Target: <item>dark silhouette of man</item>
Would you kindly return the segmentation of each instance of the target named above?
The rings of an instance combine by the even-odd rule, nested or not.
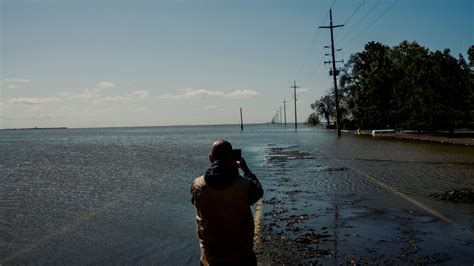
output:
[[[256,257],[253,250],[254,222],[250,206],[257,202],[263,195],[263,190],[261,184],[249,168],[243,158],[239,161],[235,160],[231,144],[225,140],[217,140],[212,145],[211,153],[208,158],[212,163],[203,176],[197,177],[192,184],[192,201],[196,208],[196,220],[201,252],[200,265],[256,265]],[[239,173],[239,168],[243,173],[243,177]]]

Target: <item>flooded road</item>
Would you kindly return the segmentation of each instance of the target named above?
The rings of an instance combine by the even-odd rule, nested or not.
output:
[[[339,140],[318,131],[314,137],[326,138],[325,142],[318,144],[302,143],[292,146],[269,146],[266,150],[265,162],[266,172],[272,173],[265,176],[267,192],[263,205],[263,228],[260,252],[261,258],[272,263],[316,263],[331,264],[335,263],[378,264],[455,263],[468,264],[474,261],[472,250],[474,243],[474,209],[472,204],[445,202],[433,198],[430,194],[456,188],[472,188],[474,184],[473,149],[468,147],[356,136],[345,134]]]
[[[436,262],[472,264],[474,210],[472,204],[457,204],[438,200],[429,194],[455,188],[474,187],[474,153],[471,147],[375,138],[345,134],[339,139],[333,131],[303,127],[297,132],[290,128],[267,125],[250,125],[241,134],[239,126],[209,126],[0,131],[0,264],[129,264],[196,265],[200,258],[195,226],[194,208],[190,201],[190,186],[193,179],[204,172],[209,164],[207,156],[212,141],[219,138],[229,139],[235,148],[241,148],[251,168],[261,180],[266,192],[256,215],[259,225],[258,256],[261,263],[351,263],[423,263]]]

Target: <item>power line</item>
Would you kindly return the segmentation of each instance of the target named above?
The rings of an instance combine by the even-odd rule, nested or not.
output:
[[[318,73],[319,69],[323,62],[322,60],[324,55],[324,53],[321,53],[320,57],[316,60],[316,67],[315,69],[311,69],[308,73],[302,84],[305,86],[307,86],[308,83],[311,82],[315,75],[310,75]]]
[[[344,25],[348,23],[350,20],[357,12],[362,6],[365,2],[365,0],[363,0],[361,4],[357,7],[348,19],[343,23]]]
[[[365,3],[365,0],[363,0],[359,5],[353,12],[346,20],[343,24],[346,25],[347,25],[347,24],[357,12]],[[336,34],[336,37],[338,37],[338,36],[341,31],[340,29]]]
[[[310,49],[306,55],[302,66],[299,73],[301,74],[303,71],[307,61],[315,45],[312,45],[317,41],[321,31],[320,31],[318,27],[318,30],[313,39],[311,43]],[[315,73],[317,73],[315,69],[314,73],[312,69],[310,69],[307,74],[303,80],[304,80],[303,84],[305,84],[307,80],[311,77],[315,76],[310,74]],[[328,11],[319,24],[320,26],[326,19],[331,14]],[[321,64],[320,64],[322,57],[321,55],[318,60],[316,62],[316,69],[318,69]],[[338,0],[334,0],[331,4],[330,8],[331,10],[337,1]]]
[[[399,0],[397,0],[390,6],[380,15],[371,23],[365,28],[361,31],[354,37],[348,42],[343,46],[345,47],[353,41],[369,28],[372,26],[383,16],[399,2]]]
[[[319,70],[321,65],[326,65],[321,63],[325,62],[322,60],[325,55],[330,55],[322,52],[319,57],[316,61],[316,68],[308,73],[308,74],[304,80],[302,84],[303,85],[305,85],[312,81],[315,76],[316,75],[311,75],[311,74],[315,73],[314,74],[318,73]],[[329,48],[329,46],[324,46],[324,48]],[[336,50],[339,51],[340,49]]]
[[[315,43],[319,36],[321,31],[317,31],[314,36],[310,44],[310,48],[308,52],[305,57],[303,64],[300,69],[300,71],[299,73],[303,72],[305,66],[308,58],[311,53],[312,52],[314,47],[314,43]]]
[[[309,79],[311,77],[315,77],[310,74],[312,74],[316,71],[314,67],[318,68],[321,62],[322,58],[324,54],[325,53],[321,53],[319,57],[315,62],[316,62],[316,65],[314,66],[309,70],[302,83],[302,85],[306,85],[306,83]]]
[[[381,0],[378,0],[376,4],[358,21],[348,32],[342,39],[338,40],[339,44],[340,43],[347,38],[352,31],[359,26],[362,21],[380,4]]]
[[[298,75],[302,73],[303,71],[307,61],[312,51],[313,51],[314,45],[318,39],[319,36],[321,31],[320,32],[318,27],[318,31],[315,34],[312,40],[308,51],[306,55],[303,63],[301,67]],[[324,16],[319,24],[322,24],[327,17],[329,16],[329,12],[327,12],[325,16]],[[331,6],[332,7],[335,3],[338,0],[334,0]]]

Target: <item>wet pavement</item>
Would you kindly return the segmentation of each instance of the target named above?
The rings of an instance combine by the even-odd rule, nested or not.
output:
[[[256,249],[260,264],[360,264],[364,265],[379,264],[399,265],[404,264],[429,264],[433,263],[471,265],[474,261],[474,237],[472,224],[473,212],[472,205],[447,203],[436,199],[403,191],[403,187],[363,171],[349,161],[331,157],[327,152],[319,150],[313,153],[297,146],[277,147],[270,144],[265,150],[266,155],[262,167],[262,181],[266,187],[266,193],[262,203],[262,212],[259,237]],[[457,209],[459,216],[455,216],[445,211],[446,208]]]

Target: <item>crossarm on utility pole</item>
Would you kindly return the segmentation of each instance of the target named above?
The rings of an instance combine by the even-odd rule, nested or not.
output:
[[[300,87],[296,85],[296,81],[294,81],[294,85],[290,87],[294,89],[294,97],[295,113],[295,131],[297,131],[297,107],[296,103],[297,99],[296,94],[296,89]]]
[[[338,137],[342,136],[341,135],[341,119],[339,105],[338,89],[337,88],[336,66],[335,65],[337,61],[335,59],[334,39],[333,32],[333,28],[341,27],[345,25],[333,25],[332,14],[332,9],[330,9],[330,26],[321,26],[318,28],[326,28],[330,29],[331,37],[332,62],[328,62],[328,63],[332,63],[332,72],[334,84],[335,93],[336,111],[336,124]]]

